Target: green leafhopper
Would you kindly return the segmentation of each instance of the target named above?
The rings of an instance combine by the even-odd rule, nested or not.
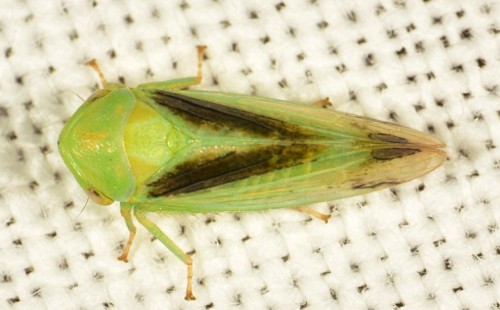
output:
[[[107,83],[98,68],[104,88],[93,93],[67,122],[59,138],[59,150],[64,161],[91,199],[104,206],[119,201],[121,212],[129,231],[129,238],[119,259],[125,262],[136,231],[131,215],[182,261],[187,265],[187,279],[186,300],[195,299],[192,290],[192,259],[144,215],[149,212],[203,212],[244,211],[297,207],[302,209],[309,204],[362,194],[402,183],[418,177],[439,167],[446,158],[442,142],[426,134],[402,126],[297,103],[245,95],[184,89],[201,83],[201,65],[205,46],[198,46],[198,76],[162,82],[143,84],[133,89],[121,84]]]

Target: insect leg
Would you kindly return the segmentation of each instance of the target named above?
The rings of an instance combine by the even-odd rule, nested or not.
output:
[[[167,81],[148,83],[139,85],[138,88],[144,88],[164,90],[173,89],[179,89],[197,85],[201,83],[202,79],[202,67],[203,57],[206,46],[202,45],[198,45],[197,48],[198,57],[197,70],[197,75],[194,77],[190,77],[178,79]]]
[[[323,108],[327,108],[332,106],[331,101],[330,103],[329,98],[326,98],[322,99],[311,104],[314,106]]]
[[[106,87],[107,82],[96,60],[94,59],[93,59],[89,61],[85,64],[93,68],[98,74],[103,88]]]
[[[192,278],[193,274],[192,269],[192,261],[191,257],[182,251],[169,237],[164,234],[158,226],[146,218],[144,211],[134,208],[134,214],[138,221],[152,234],[161,242],[175,255],[183,262],[187,265],[187,284],[185,300],[194,300],[195,298],[192,292]]]
[[[326,223],[328,223],[328,221],[331,216],[331,215],[324,214],[311,209],[310,207],[295,207],[294,209],[300,212],[305,213],[325,222]]]
[[[129,231],[129,237],[127,243],[124,248],[122,254],[117,259],[125,262],[128,262],[128,254],[132,243],[136,233],[136,228],[134,224],[133,223],[131,215],[132,207],[132,206],[125,203],[120,204],[120,210],[121,214],[125,221],[127,227]]]

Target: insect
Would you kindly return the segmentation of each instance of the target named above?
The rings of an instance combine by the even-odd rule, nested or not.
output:
[[[129,232],[129,238],[119,259],[126,262],[136,231],[132,216],[187,266],[186,301],[195,299],[192,290],[193,263],[191,257],[186,254],[145,215],[150,212],[186,212],[190,213],[258,210],[293,207],[306,211],[308,204],[362,194],[406,182],[431,171],[441,165],[446,158],[441,141],[424,133],[394,124],[297,103],[253,96],[185,89],[201,83],[204,46],[198,46],[197,76],[161,82],[142,84],[133,89],[121,84],[108,83],[95,63],[91,63],[99,74],[104,88],[93,93],[71,117],[60,134],[58,144],[62,158],[88,196],[98,204],[107,205],[117,201]],[[310,210],[311,214],[325,219],[329,218]]]

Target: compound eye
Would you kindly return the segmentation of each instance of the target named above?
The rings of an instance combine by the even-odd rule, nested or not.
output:
[[[106,197],[95,190],[96,189],[88,188],[90,189],[86,189],[85,191],[89,198],[94,202],[101,205],[109,205],[113,203],[114,201]]]
[[[96,91],[90,96],[84,102],[91,103],[105,96],[111,92],[111,90],[107,89],[100,89]]]

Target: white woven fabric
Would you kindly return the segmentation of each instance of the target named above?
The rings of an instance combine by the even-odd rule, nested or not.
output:
[[[500,309],[500,5],[499,1],[381,0],[357,1],[306,0],[242,1],[183,0],[175,1],[132,1],[94,0],[28,1],[2,0],[0,10],[0,309],[228,309],[232,308],[313,309]],[[57,139],[64,123],[99,84],[98,76],[84,63],[95,57],[109,81],[123,80],[130,86],[147,81],[158,81],[194,75],[196,68],[196,43],[208,45],[202,88],[309,102],[329,97],[336,109],[401,124],[433,134],[445,141],[449,158],[443,167],[424,177],[389,190],[316,206],[334,215],[328,224],[290,210],[237,214],[151,216],[187,252],[193,254],[195,302],[184,302],[186,266],[140,228],[128,264],[115,260],[128,235],[117,205],[102,208],[92,203],[78,216],[87,199],[58,155]]]

